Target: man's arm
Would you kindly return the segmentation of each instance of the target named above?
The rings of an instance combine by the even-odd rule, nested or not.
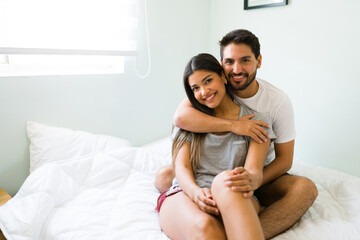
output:
[[[245,135],[250,137],[256,141],[260,143],[264,141],[269,137],[267,131],[262,128],[262,126],[269,128],[268,124],[266,122],[255,120],[249,120],[255,116],[253,115],[248,115],[243,117],[236,121],[232,120],[223,119],[211,116],[201,112],[193,108],[189,100],[186,98],[181,102],[176,111],[174,117],[174,125],[179,128],[181,128],[188,131],[200,133],[217,132],[232,132],[239,135]]]
[[[291,167],[293,162],[294,144],[295,140],[292,140],[292,141],[284,143],[274,144],[275,152],[275,159],[268,165],[264,168],[263,173],[263,178],[262,185],[266,184],[276,179],[290,170]]]
[[[224,119],[214,117],[201,112],[193,108],[189,100],[186,97],[179,105],[174,115],[174,125],[179,128],[181,128],[188,131],[200,133],[217,132],[227,132],[231,131],[231,121]]]

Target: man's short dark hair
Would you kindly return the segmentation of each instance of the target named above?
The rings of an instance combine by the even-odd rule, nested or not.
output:
[[[239,30],[234,30],[228,33],[219,41],[220,47],[220,56],[222,61],[223,59],[223,51],[225,47],[232,43],[237,44],[245,44],[251,47],[252,51],[257,59],[260,54],[260,44],[258,38],[251,32],[247,30],[243,29],[237,29]]]

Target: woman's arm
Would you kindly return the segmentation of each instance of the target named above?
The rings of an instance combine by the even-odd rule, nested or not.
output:
[[[184,129],[188,131],[200,133],[219,132],[232,132],[239,135],[245,135],[250,137],[256,141],[260,143],[265,141],[269,136],[266,130],[262,126],[269,128],[269,126],[266,122],[262,121],[254,120],[250,120],[255,116],[254,114],[245,116],[237,120],[231,120],[214,117],[201,112],[193,108],[189,100],[186,97],[180,104],[176,110],[174,117],[174,124],[176,127]]]
[[[251,141],[249,147],[244,167],[238,167],[233,170],[234,175],[226,179],[226,186],[230,187],[232,191],[237,191],[244,192],[244,197],[250,197],[256,189],[260,187],[262,183],[263,177],[263,171],[264,165],[270,144],[270,141],[266,142],[267,143],[260,144],[254,141]]]
[[[193,193],[199,189],[197,185],[194,177],[192,168],[190,160],[190,144],[189,142],[185,142],[183,146],[180,149],[176,157],[175,162],[175,174],[178,182],[182,190],[192,199],[193,199]]]
[[[217,209],[215,201],[213,201],[210,190],[206,188],[201,188],[197,186],[193,172],[192,166],[190,160],[190,143],[186,141],[180,149],[176,157],[175,162],[175,172],[177,180],[181,188],[188,197],[198,205],[199,208],[205,212],[212,214],[219,215],[219,210]]]
[[[269,150],[271,140],[263,144],[260,144],[254,141],[251,141],[250,144],[244,167],[253,177],[254,182],[252,183],[253,189],[251,190],[255,190],[258,188],[262,185],[263,175],[263,170],[266,158]]]

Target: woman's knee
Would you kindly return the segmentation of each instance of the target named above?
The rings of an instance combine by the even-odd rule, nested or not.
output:
[[[232,176],[233,174],[231,170],[225,170],[217,175],[213,180],[211,188],[212,193],[214,196],[214,192],[216,195],[216,192],[228,191],[230,190],[225,184],[225,178],[229,176]]]
[[[157,189],[161,192],[165,191],[166,190],[171,186],[173,178],[175,177],[175,173],[173,167],[170,165],[160,167],[156,175],[155,180],[155,185]]]

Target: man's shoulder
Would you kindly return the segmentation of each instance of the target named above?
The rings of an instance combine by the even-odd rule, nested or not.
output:
[[[268,82],[262,79],[257,78],[256,80],[257,80],[259,84],[259,88],[261,88],[262,94],[260,94],[267,98],[268,101],[272,101],[280,103],[283,102],[290,102],[290,98],[288,96],[283,90]]]
[[[257,78],[256,80],[258,81],[259,85],[259,87],[263,89],[265,91],[269,92],[285,94],[286,96],[286,94],[283,90],[269,82],[262,79]]]

